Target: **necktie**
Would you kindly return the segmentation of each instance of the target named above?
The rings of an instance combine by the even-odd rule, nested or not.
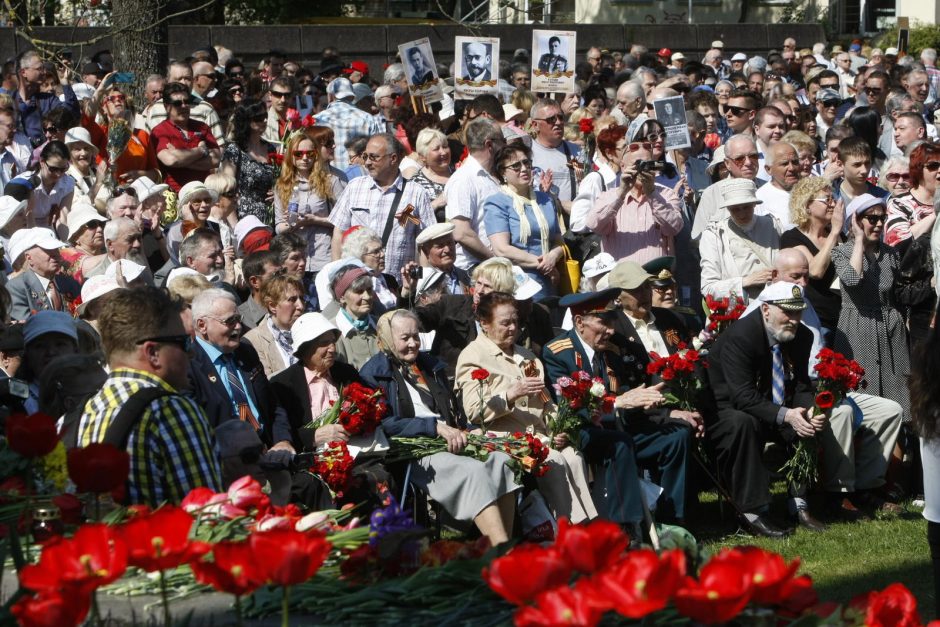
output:
[[[784,377],[784,365],[781,347],[778,343],[772,347],[773,362],[772,377],[772,401],[778,405],[783,405],[784,401],[785,380]]]
[[[591,364],[593,377],[599,377],[606,381],[606,369],[603,357],[600,351],[596,351],[592,357]]]
[[[232,393],[232,398],[237,408],[237,419],[248,422],[256,431],[260,429],[260,425],[250,406],[248,396],[238,375],[237,366],[233,357],[229,356],[224,358],[226,367],[227,377]]]
[[[53,310],[58,311],[62,311],[62,302],[61,297],[55,285],[54,278],[49,283],[47,290],[47,295]]]

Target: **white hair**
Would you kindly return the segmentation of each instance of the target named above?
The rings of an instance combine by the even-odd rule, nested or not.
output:
[[[383,75],[383,83],[389,85],[405,78],[405,71],[403,65],[400,63],[394,63],[387,67]]]
[[[826,44],[821,42],[817,42],[812,46],[812,51],[814,55],[820,54],[824,54],[826,49]]]
[[[238,306],[236,298],[229,292],[220,288],[211,288],[203,291],[196,295],[191,304],[192,316],[194,321],[203,318],[208,317],[212,314],[216,300],[227,300]]]
[[[374,241],[381,243],[381,238],[371,229],[364,227],[355,230],[344,238],[342,245],[342,258],[353,258],[361,260],[368,244]]]
[[[437,145],[447,145],[447,137],[440,130],[433,128],[425,128],[420,131],[415,142],[415,152],[423,158],[426,157],[431,148]]]
[[[926,48],[921,51],[920,59],[925,63],[934,64],[937,58],[937,51],[932,48]]]
[[[105,222],[103,233],[104,241],[113,241],[117,239],[122,231],[126,228],[137,230],[137,223],[132,219],[124,217],[118,217]]]

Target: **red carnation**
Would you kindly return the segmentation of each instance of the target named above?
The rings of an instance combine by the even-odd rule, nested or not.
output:
[[[591,118],[582,118],[579,122],[579,129],[582,134],[589,134],[593,132],[594,128],[594,120]]]
[[[478,381],[483,381],[490,377],[490,373],[487,369],[479,368],[471,371],[471,379]]]
[[[56,421],[50,416],[38,412],[29,416],[21,413],[8,416],[5,423],[5,432],[9,448],[24,458],[36,458],[43,457],[53,451],[57,445],[59,440],[56,428]]]

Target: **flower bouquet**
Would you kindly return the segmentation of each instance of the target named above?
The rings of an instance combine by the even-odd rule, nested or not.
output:
[[[823,348],[817,356],[818,362],[814,368],[818,378],[814,405],[811,409],[811,417],[822,414],[839,405],[848,393],[855,390],[864,383],[863,378],[866,372],[858,363],[831,349]],[[800,439],[792,456],[780,470],[784,473],[789,483],[795,485],[809,485],[818,479],[818,444],[816,436]]]
[[[379,426],[389,409],[380,390],[374,390],[358,383],[352,383],[340,389],[339,399],[333,403],[329,409],[303,428],[314,429],[331,424],[341,424],[350,436],[351,453],[354,459],[359,453],[380,453],[388,448],[388,443]]]
[[[734,322],[739,319],[746,309],[745,301],[739,298],[736,294],[732,293],[730,297],[716,299],[710,295],[705,296],[705,308],[708,320],[707,326],[702,331],[697,339],[697,346],[713,342]]]
[[[124,152],[132,136],[132,129],[126,120],[120,117],[116,117],[110,120],[108,127],[106,146],[109,164],[106,185],[113,191],[116,184],[114,175],[117,166],[116,163],[118,159]]]
[[[650,353],[651,360],[647,367],[647,373],[651,375],[658,375],[665,383],[665,390],[663,394],[666,400],[665,404],[687,411],[696,411],[696,397],[703,387],[702,381],[695,371],[700,362],[703,366],[708,364],[700,361],[701,357],[698,351],[688,348],[685,343],[680,342],[677,352],[663,357],[654,352]]]
[[[562,433],[567,434],[571,445],[580,450],[580,431],[583,426],[600,424],[601,416],[613,412],[615,396],[608,393],[601,378],[593,378],[586,371],[577,371],[570,377],[561,377],[554,385],[558,399],[557,410],[554,416],[549,417],[548,424],[552,439]]]

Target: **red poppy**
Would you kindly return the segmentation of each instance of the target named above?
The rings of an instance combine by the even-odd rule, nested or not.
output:
[[[474,369],[471,373],[471,379],[478,381],[485,381],[490,375],[490,373],[487,369],[480,368]]]
[[[900,583],[893,583],[880,592],[872,592],[857,597],[850,602],[850,606],[864,613],[864,624],[870,627],[916,627],[920,624],[916,600],[908,588]]]
[[[571,574],[571,568],[560,552],[554,547],[544,548],[537,545],[522,545],[515,548],[507,554],[492,561],[489,566],[483,570],[482,576],[492,590],[511,603],[522,605],[534,599],[539,593],[567,583]]]
[[[682,586],[675,594],[675,605],[680,613],[702,623],[710,624],[726,622],[738,615],[747,604],[750,598],[752,588],[750,575],[741,559],[713,559],[701,569],[698,581],[687,576]]]
[[[589,627],[597,624],[602,616],[604,611],[593,605],[584,590],[586,580],[581,580],[575,590],[565,585],[542,593],[537,597],[535,606],[526,606],[517,611],[514,617],[514,624],[518,627],[540,627],[546,625],[575,625]]]
[[[815,403],[818,408],[824,410],[832,409],[835,401],[834,394],[829,391],[822,391],[815,396]]]
[[[204,554],[211,548],[209,544],[189,540],[189,535],[194,519],[185,510],[172,506],[165,506],[154,512],[136,517],[122,527],[122,535],[128,546],[129,564],[150,572],[176,567]]]
[[[586,525],[571,525],[567,519],[563,518],[558,521],[558,533],[555,545],[574,570],[589,574],[608,568],[618,561],[629,543],[629,538],[616,523],[602,520],[598,520]]]
[[[236,542],[223,541],[212,546],[213,561],[195,560],[189,564],[197,581],[213,586],[217,590],[239,596],[250,594],[263,584],[258,566],[255,560],[251,545],[248,541]]]
[[[89,492],[98,494],[110,492],[125,483],[129,475],[130,469],[130,461],[129,454],[109,443],[94,443],[82,448],[75,448],[68,451],[67,460],[69,476],[75,484],[78,492],[83,493]]]
[[[746,546],[724,551],[714,559],[719,560],[727,559],[734,560],[735,564],[743,564],[750,575],[753,587],[752,600],[760,604],[776,605],[781,602],[785,586],[794,576],[799,566],[799,559],[795,559],[788,566],[781,555],[753,546]]]
[[[81,624],[87,614],[90,607],[90,597],[74,588],[63,586],[61,590],[45,592],[36,596],[23,596],[11,607],[10,611],[21,627],[64,627]]]
[[[29,416],[25,414],[12,414],[5,419],[5,432],[10,449],[25,458],[36,458],[45,456],[54,450],[59,440],[56,428],[56,421],[50,416],[38,412]]]
[[[595,604],[606,609],[613,609],[625,617],[637,619],[664,608],[680,585],[686,570],[685,554],[680,550],[664,551],[661,557],[650,549],[633,550],[610,569],[596,577],[593,592]]]
[[[260,579],[269,584],[287,586],[305,582],[316,573],[331,550],[331,545],[320,533],[304,533],[293,530],[276,529],[271,531],[254,533],[250,537],[251,550],[263,558],[259,562]]]

